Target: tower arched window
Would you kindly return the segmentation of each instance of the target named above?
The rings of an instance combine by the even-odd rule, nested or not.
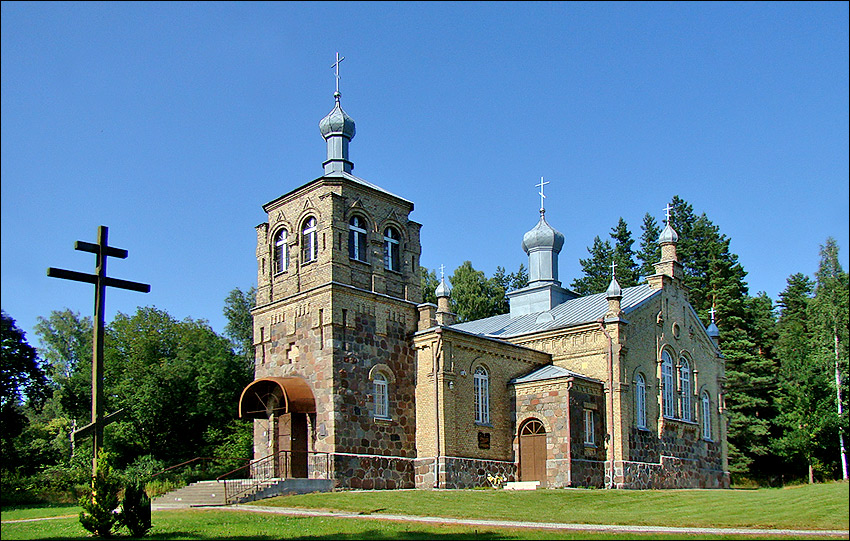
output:
[[[489,375],[487,371],[483,366],[478,366],[473,374],[474,390],[475,422],[479,424],[490,424],[489,398]]]
[[[393,271],[400,272],[400,234],[394,227],[387,227],[384,232],[384,256],[385,268]]]
[[[675,407],[675,386],[673,374],[673,364],[671,356],[667,351],[662,351],[662,358],[661,368],[662,378],[662,409],[664,417],[675,417],[676,408]]]
[[[701,417],[703,438],[707,440],[712,440],[711,410],[711,405],[709,393],[707,391],[703,391],[701,397]]]
[[[288,234],[286,229],[280,229],[276,234],[274,238],[273,253],[273,272],[276,274],[284,272],[288,269],[288,248],[287,241]]]
[[[316,260],[318,251],[317,240],[317,233],[316,220],[314,217],[310,217],[304,222],[304,226],[302,230],[302,248],[303,262],[307,262]]]
[[[358,216],[353,216],[349,222],[349,258],[365,262],[366,258],[367,238],[366,225],[364,220]]]
[[[635,382],[635,421],[637,427],[643,429],[647,428],[646,401],[646,385],[644,376],[638,372]]]
[[[382,373],[376,373],[373,377],[374,405],[374,416],[377,418],[389,418],[388,380]]]
[[[680,359],[679,384],[681,395],[681,416],[683,420],[689,421],[693,420],[692,407],[691,374],[691,370],[690,365],[687,359],[683,357]]]

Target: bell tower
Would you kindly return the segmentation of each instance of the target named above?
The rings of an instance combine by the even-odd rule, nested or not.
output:
[[[416,329],[421,292],[419,269],[421,225],[410,219],[413,203],[355,175],[348,147],[355,134],[355,121],[343,110],[338,85],[338,65],[344,58],[336,57],[337,89],[332,110],[318,124],[328,149],[322,175],[263,205],[268,220],[257,226],[257,304],[253,311],[255,346],[255,381],[243,393],[240,409],[255,419],[255,458],[277,453],[297,453],[286,446],[289,436],[298,454],[326,457],[338,486],[388,488],[385,476],[367,482],[350,472],[369,468],[374,456],[414,457],[415,453],[414,358],[410,337]],[[301,413],[291,409],[306,403],[305,420],[284,417]],[[413,480],[391,477],[399,488],[413,485]],[[310,394],[310,400],[289,399]],[[282,437],[280,427],[291,435]]]

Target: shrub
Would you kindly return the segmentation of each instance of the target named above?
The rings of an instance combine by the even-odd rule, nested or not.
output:
[[[137,481],[130,482],[125,486],[119,518],[121,525],[127,528],[133,537],[144,537],[151,527],[151,501],[146,494],[143,482]]]
[[[97,537],[112,537],[112,531],[118,520],[118,516],[115,512],[119,502],[118,496],[120,485],[112,473],[112,469],[109,463],[110,458],[107,453],[100,453],[97,462],[97,469],[92,482],[92,490],[79,499],[79,504],[83,509],[80,513],[79,518],[81,525]]]

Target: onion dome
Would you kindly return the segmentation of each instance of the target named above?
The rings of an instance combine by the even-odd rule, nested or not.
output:
[[[446,297],[450,297],[450,289],[446,283],[444,277],[438,286],[435,291],[435,295],[437,298]]]
[[[720,333],[719,329],[713,321],[712,321],[708,327],[707,326],[706,332],[710,338],[719,338]]]
[[[334,95],[336,102],[334,107],[331,112],[320,121],[319,125],[322,136],[326,139],[333,135],[341,135],[349,139],[353,139],[355,132],[355,121],[341,108],[340,101],[341,94],[337,92]]]
[[[564,235],[549,225],[545,219],[544,213],[541,211],[540,219],[537,225],[523,236],[522,245],[523,250],[528,254],[533,251],[542,250],[549,250],[559,254],[563,246],[565,238]]]
[[[670,243],[676,243],[678,240],[678,235],[668,222],[665,228],[662,232],[658,240],[659,244]]]

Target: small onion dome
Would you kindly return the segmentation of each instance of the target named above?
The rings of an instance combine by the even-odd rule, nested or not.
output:
[[[617,278],[613,278],[606,292],[606,298],[611,298],[622,297],[622,290],[619,284],[616,279]]]
[[[710,338],[719,338],[720,333],[718,328],[714,322],[713,320],[708,327],[707,326],[706,332]]]
[[[541,249],[549,249],[557,253],[562,249],[565,239],[564,235],[549,225],[546,221],[542,211],[540,219],[537,225],[523,236],[522,247],[525,252],[529,254],[532,250]]]
[[[340,101],[340,93],[335,93],[336,103],[331,112],[319,122],[319,125],[322,136],[327,139],[330,135],[341,135],[346,137],[350,140],[355,136],[355,121],[341,108]]]
[[[660,236],[658,240],[659,244],[668,243],[676,243],[678,240],[678,236],[674,229],[668,223]]]
[[[450,290],[444,279],[442,279],[435,291],[435,295],[437,298],[446,297],[450,297]]]

